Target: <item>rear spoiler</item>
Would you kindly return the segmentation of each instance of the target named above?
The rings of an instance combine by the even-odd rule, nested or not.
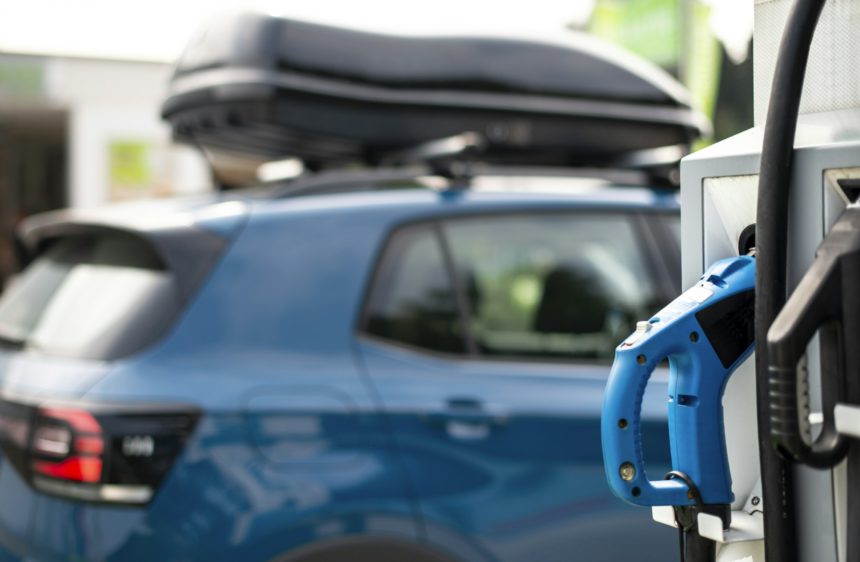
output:
[[[16,271],[20,272],[29,265],[32,260],[31,254],[22,238],[17,230],[13,232],[11,240],[12,244],[14,267]]]
[[[54,241],[60,238],[76,236],[121,234],[134,236],[146,242],[159,256],[175,278],[180,295],[183,301],[190,296],[229,242],[232,234],[244,221],[246,213],[245,204],[234,201],[210,207],[218,212],[188,213],[136,213],[131,206],[126,213],[117,208],[91,209],[68,209],[40,214],[24,220],[16,234],[23,264],[31,262]]]

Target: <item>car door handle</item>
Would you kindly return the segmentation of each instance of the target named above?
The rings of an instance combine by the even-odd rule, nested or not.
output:
[[[424,419],[431,425],[443,428],[450,438],[465,441],[475,441],[485,439],[490,436],[492,429],[504,426],[507,422],[507,414],[497,407],[490,407],[478,400],[459,398],[448,399],[442,410],[428,414]]]

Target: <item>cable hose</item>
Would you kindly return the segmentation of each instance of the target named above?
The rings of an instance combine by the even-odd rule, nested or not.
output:
[[[768,392],[768,357],[765,343],[768,329],[786,301],[786,275],[789,191],[792,172],[794,142],[804,77],[811,41],[825,0],[798,0],[793,6],[781,41],[764,132],[757,205],[756,234],[757,249],[755,331],[757,344],[756,357],[756,378],[759,449],[762,477],[765,538],[765,557],[768,562],[796,562],[797,548],[792,465],[779,457],[770,440],[770,408]]]

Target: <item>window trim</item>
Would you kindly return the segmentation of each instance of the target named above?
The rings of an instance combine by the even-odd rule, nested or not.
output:
[[[670,272],[676,266],[680,272],[680,249],[659,219],[671,215],[671,213],[659,211],[647,213],[641,212],[636,214],[633,226],[636,231],[641,248],[648,258],[646,266],[653,280],[657,298],[668,303],[678,295],[677,281],[673,282]],[[677,253],[671,260],[667,255],[666,248],[668,244]]]
[[[444,223],[485,218],[530,217],[545,215],[577,215],[610,214],[619,215],[627,219],[635,235],[648,230],[648,237],[636,236],[635,241],[640,252],[646,259],[645,268],[659,298],[667,291],[664,276],[656,273],[656,261],[667,264],[659,255],[655,255],[654,238],[654,221],[648,221],[642,216],[649,214],[672,214],[672,209],[658,210],[610,205],[588,205],[563,209],[554,208],[516,209],[507,209],[484,211],[479,210],[454,214],[444,214],[425,216],[397,223],[384,234],[373,261],[372,268],[364,289],[353,335],[359,340],[366,340],[373,344],[403,350],[419,356],[456,362],[514,363],[519,364],[591,365],[609,366],[612,362],[589,359],[564,359],[555,357],[515,356],[490,356],[481,354],[475,341],[470,320],[471,316],[461,279],[454,266],[449,243],[444,231]],[[381,268],[392,240],[404,229],[425,225],[438,237],[448,275],[451,280],[463,333],[463,353],[459,354],[433,350],[378,336],[366,331],[369,318],[370,297],[377,283]],[[475,346],[473,354],[468,340]]]
[[[455,266],[453,255],[448,239],[444,232],[442,220],[435,220],[432,224],[432,229],[439,245],[443,258],[443,262],[454,294],[465,345],[465,354],[469,357],[479,357],[480,354],[472,327],[472,312],[466,296],[465,288]]]
[[[681,270],[681,256],[680,239],[675,237],[670,228],[663,220],[659,220],[673,215],[673,213],[661,212],[652,213],[653,219],[649,221],[651,225],[651,229],[658,252],[658,257],[664,265],[664,271],[669,272],[675,269],[680,273],[677,279],[667,279],[668,283],[667,288],[667,302],[675,298],[680,292],[684,290],[680,274]],[[664,251],[666,247],[671,247],[674,251],[668,253]],[[680,213],[678,217],[680,221]]]
[[[462,299],[466,297],[461,293],[452,268],[453,262],[442,232],[440,219],[431,217],[400,223],[388,231],[379,246],[373,261],[372,272],[369,276],[363,292],[357,322],[354,328],[354,335],[358,338],[366,338],[426,354],[456,358],[468,358],[472,355],[469,340],[474,344],[473,335],[466,336],[466,331],[471,332],[464,312]],[[370,306],[374,290],[378,286],[381,273],[390,249],[395,239],[406,229],[423,228],[429,232],[436,243],[442,257],[447,277],[454,295],[454,301],[462,332],[462,353],[456,353],[433,350],[386,338],[371,333],[367,330],[370,319]]]

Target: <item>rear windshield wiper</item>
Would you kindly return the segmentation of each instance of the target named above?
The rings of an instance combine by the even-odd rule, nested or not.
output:
[[[23,339],[6,336],[0,333],[0,349],[6,349],[19,350],[24,348],[25,344],[25,340]]]

